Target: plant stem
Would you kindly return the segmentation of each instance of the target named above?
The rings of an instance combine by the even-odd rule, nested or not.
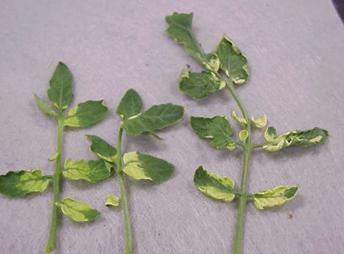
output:
[[[121,197],[121,205],[123,209],[123,216],[125,227],[125,247],[124,254],[132,254],[132,237],[131,222],[130,218],[128,202],[126,186],[125,185],[125,177],[122,170],[122,150],[121,152],[122,144],[122,138],[123,130],[122,126],[120,126],[118,131],[117,144],[117,158],[116,162],[117,172],[118,182],[120,187]]]
[[[64,122],[64,116],[60,113],[57,118],[57,147],[56,149],[57,155],[55,163],[55,168],[54,173],[52,177],[53,183],[53,197],[52,206],[51,221],[49,233],[48,242],[46,246],[46,253],[49,253],[56,249],[56,243],[58,224],[59,216],[59,212],[58,208],[55,203],[59,201],[61,183],[62,165],[62,146],[63,142]]]
[[[243,146],[243,162],[241,176],[240,190],[241,196],[240,194],[237,215],[237,219],[235,229],[235,233],[233,243],[233,254],[242,254],[242,243],[244,235],[244,228],[246,209],[249,194],[248,193],[248,184],[249,168],[250,158],[252,150],[251,131],[251,125],[248,113],[245,107],[236,93],[233,83],[228,79],[226,79],[226,85],[230,93],[234,99],[247,123],[248,138],[246,140]]]

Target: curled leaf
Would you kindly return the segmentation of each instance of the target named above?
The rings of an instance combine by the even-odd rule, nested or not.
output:
[[[218,149],[227,149],[231,151],[236,148],[236,142],[232,139],[233,133],[232,128],[227,119],[223,116],[216,116],[212,118],[196,117],[191,117],[191,126],[195,132],[200,138],[210,140],[210,145]]]
[[[240,125],[242,126],[246,126],[247,124],[247,122],[245,118],[243,117],[239,117],[234,110],[233,112],[232,110],[231,115],[231,116],[233,119],[234,120]]]
[[[240,141],[245,142],[249,135],[249,132],[246,130],[241,130],[239,133],[239,137]]]
[[[42,176],[42,171],[39,169],[34,169],[30,171],[20,170],[22,171],[10,171],[6,174],[0,176],[0,193],[9,197],[22,197],[28,194],[38,192],[44,192],[48,186],[50,181],[50,177]]]
[[[264,150],[272,152],[280,150],[287,147],[294,146],[306,146],[325,143],[328,137],[328,133],[327,130],[321,129],[317,127],[309,130],[303,131],[292,131],[281,134],[278,136],[276,136],[276,131],[273,127],[269,127],[265,132],[264,136],[267,142],[262,147]]]
[[[265,127],[267,124],[267,118],[265,114],[264,114],[262,115],[261,115],[255,118],[253,117],[252,116],[251,121],[256,128],[260,128],[260,129]]]
[[[189,71],[191,69],[184,69],[181,74],[179,81],[179,87],[182,92],[193,99],[201,99],[208,96],[210,94],[222,89],[225,86],[225,82],[217,78],[215,74],[211,72],[205,71],[198,73]]]
[[[60,207],[62,213],[71,219],[77,222],[90,222],[95,220],[99,217],[100,213],[97,210],[87,203],[82,201],[78,201],[70,198],[66,198],[58,202],[56,202],[56,206]]]
[[[120,197],[117,196],[112,194],[109,194],[106,196],[105,203],[104,202],[105,206],[109,207],[114,206],[116,207],[120,205]]]
[[[220,61],[220,69],[225,73],[227,77],[231,79],[234,84],[239,85],[246,83],[248,80],[248,66],[246,58],[237,47],[231,40],[230,38],[225,35],[220,41],[217,46],[214,53],[217,55]]]
[[[214,199],[219,200],[226,202],[231,202],[235,197],[233,189],[235,184],[233,180],[227,177],[223,177],[216,174],[216,173],[205,170],[201,165],[195,172],[193,181],[197,189],[205,195]]]
[[[263,209],[275,207],[284,205],[284,204],[293,199],[296,195],[298,188],[298,186],[294,185],[288,185],[284,186],[278,186],[264,191],[258,192],[253,194],[253,198],[254,204],[256,208],[261,210]]]

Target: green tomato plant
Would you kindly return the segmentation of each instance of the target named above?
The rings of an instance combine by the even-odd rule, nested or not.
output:
[[[252,140],[252,128],[265,128],[267,121],[266,115],[262,115],[255,118],[250,116],[245,106],[239,97],[236,88],[248,81],[249,74],[248,69],[248,63],[246,58],[228,36],[223,36],[213,52],[205,53],[192,31],[192,22],[193,14],[179,13],[174,13],[166,18],[168,25],[166,32],[171,38],[184,47],[187,53],[197,61],[205,70],[198,72],[193,72],[189,67],[183,70],[179,79],[179,88],[186,95],[196,100],[204,98],[211,94],[220,90],[227,90],[234,100],[241,113],[240,117],[234,110],[230,116],[243,128],[234,138],[234,131],[226,116],[202,117],[196,117],[192,116],[190,120],[192,129],[202,139],[208,140],[210,145],[217,149],[224,149],[230,152],[236,149],[241,149],[243,153],[243,160],[240,186],[236,187],[234,181],[228,177],[221,176],[213,172],[208,171],[201,166],[197,168],[193,180],[197,189],[205,195],[211,198],[225,202],[237,201],[237,216],[233,244],[233,254],[242,254],[242,242],[244,231],[244,225],[247,203],[252,202],[258,210],[281,206],[294,198],[298,189],[298,185],[288,185],[278,186],[262,191],[254,193],[248,193],[249,178],[249,168],[252,152],[258,149],[268,152],[276,152],[292,146],[309,146],[317,144],[323,144],[327,139],[328,133],[325,129],[315,128],[304,131],[292,131],[284,133],[278,135],[274,127],[266,128],[264,134],[265,141],[261,144],[255,144]]]
[[[65,111],[71,103],[73,98],[72,87],[73,79],[72,74],[67,66],[63,63],[59,62],[50,80],[50,84],[47,93],[51,103],[48,102],[35,95],[35,101],[39,109],[46,115],[56,121],[57,127],[57,143],[56,150],[48,160],[55,162],[55,168],[52,175],[43,175],[41,169],[37,168],[26,170],[10,171],[6,174],[0,176],[0,193],[11,198],[21,198],[30,194],[44,192],[51,182],[53,186],[52,206],[51,219],[49,234],[45,252],[49,253],[56,249],[58,228],[60,216],[60,212],[76,222],[88,222],[93,221],[99,216],[99,212],[87,203],[70,198],[61,199],[61,185],[62,179],[65,174],[63,167],[63,138],[65,129],[74,128],[82,128],[89,127],[103,120],[108,110],[103,100],[95,101],[87,101],[79,104],[69,110],[66,115]]]
[[[124,254],[132,254],[132,227],[130,217],[126,181],[127,176],[134,180],[147,180],[159,184],[169,179],[174,172],[175,168],[172,164],[162,159],[150,155],[135,151],[123,153],[122,148],[122,142],[123,132],[131,136],[137,136],[147,134],[159,138],[156,133],[157,131],[176,124],[183,117],[184,111],[183,107],[169,103],[167,104],[154,105],[147,110],[142,112],[143,104],[141,97],[135,90],[129,89],[122,98],[117,108],[117,114],[122,118],[118,130],[116,146],[113,146],[103,139],[94,135],[87,135],[88,140],[91,142],[90,150],[100,159],[96,160],[78,160],[66,159],[64,167],[64,176],[72,180],[81,180],[95,183],[116,175],[120,190],[120,196],[109,194],[105,197],[105,205],[109,207],[114,206],[120,206],[123,210],[123,217],[125,232],[125,241]]]

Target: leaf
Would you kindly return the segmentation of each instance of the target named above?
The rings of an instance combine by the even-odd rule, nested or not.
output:
[[[129,89],[125,94],[121,100],[120,103],[117,108],[117,112],[120,116],[122,119],[126,119],[132,116],[139,114],[142,110],[143,104],[142,100],[139,94],[133,89]]]
[[[131,177],[136,180],[150,180],[156,183],[160,183],[169,179],[174,172],[175,168],[172,164],[164,160],[150,155],[137,152],[130,152],[124,154],[123,159],[124,163],[123,172]]]
[[[244,126],[248,125],[247,124],[247,122],[245,118],[243,117],[239,117],[234,110],[233,112],[232,110],[231,115],[232,119],[236,121],[239,125]]]
[[[94,152],[98,157],[111,163],[114,163],[116,158],[116,149],[101,138],[97,136],[93,135],[86,135],[91,144],[90,148],[92,152]]]
[[[260,192],[255,193],[253,196],[254,205],[255,205],[257,209],[263,209],[275,207],[284,205],[286,203],[295,197],[298,189],[298,186],[294,185],[289,185],[291,186],[285,185],[287,186],[279,186]]]
[[[197,189],[205,195],[214,199],[220,200],[226,202],[231,202],[235,197],[233,190],[235,184],[233,180],[229,178],[220,176],[213,172],[207,171],[201,165],[195,172],[193,181]]]
[[[90,222],[95,220],[99,217],[100,213],[94,208],[87,203],[82,201],[77,201],[73,199],[69,198],[66,198],[58,202],[56,202],[56,206],[60,207],[62,213],[71,219],[77,222]]]
[[[267,124],[267,118],[265,114],[264,114],[262,115],[261,115],[255,118],[253,117],[252,116],[251,121],[256,128],[264,128]]]
[[[59,62],[56,68],[50,81],[50,85],[48,91],[48,96],[49,98],[59,110],[63,110],[67,108],[70,104],[72,100],[73,97],[72,92],[72,84],[73,78],[71,73],[67,66],[63,63]]]
[[[220,68],[227,76],[227,77],[231,79],[234,84],[239,85],[246,83],[248,80],[248,67],[246,58],[236,46],[227,36],[223,36],[223,37],[218,44],[215,50],[215,52],[218,57],[220,61]]]
[[[34,95],[35,99],[35,102],[38,107],[42,113],[46,114],[48,116],[52,117],[56,117],[57,115],[57,114],[49,104],[36,95]]]
[[[210,94],[222,89],[225,86],[225,82],[217,78],[215,74],[211,72],[205,71],[199,73],[193,72],[189,69],[184,69],[181,74],[179,81],[179,87],[182,92],[193,99],[201,99],[208,96]]]
[[[71,180],[83,180],[92,183],[96,183],[106,179],[111,176],[111,171],[109,167],[104,160],[78,160],[66,159],[64,165],[63,176]]]
[[[82,127],[88,127],[93,125],[99,122],[105,118],[108,109],[107,108],[103,100],[98,100],[100,101],[87,101],[79,104],[75,107],[71,109],[68,113],[67,117],[64,122],[65,126],[76,128]]]
[[[59,155],[59,153],[58,152],[54,152],[49,158],[48,160],[51,161],[55,161]]]
[[[114,206],[116,207],[120,205],[120,198],[117,196],[112,194],[108,194],[106,197],[105,202],[105,206],[110,207],[110,206]]]
[[[34,169],[30,171],[20,170],[22,171],[11,171],[4,175],[0,175],[0,193],[9,197],[22,197],[28,194],[37,192],[41,192],[45,191],[49,184],[50,180],[48,176],[42,176],[42,171],[39,169]]]
[[[262,146],[263,149],[270,152],[278,151],[284,148],[292,146],[306,146],[325,143],[328,137],[328,133],[327,130],[321,129],[317,127],[309,130],[303,131],[292,131],[284,133],[278,136],[276,135],[276,131],[273,127],[269,127],[265,132],[264,136],[267,142],[267,143]]]
[[[231,126],[227,120],[224,116],[216,116],[212,118],[195,117],[191,117],[191,126],[197,135],[201,138],[210,140],[210,145],[218,149],[227,149],[231,151],[235,149],[236,145],[235,141],[231,138],[233,135],[233,131]]]
[[[219,67],[219,60],[217,56],[213,54],[205,54],[200,44],[196,39],[192,31],[192,24],[193,14],[179,13],[174,12],[172,15],[166,17],[166,20],[169,25],[166,31],[169,36],[178,43],[182,45],[188,54],[195,59],[207,69],[213,71],[217,71]]]
[[[177,123],[182,117],[184,113],[184,110],[182,106],[172,104],[168,103],[169,104],[162,104],[153,106],[143,113],[125,120],[123,124],[123,127],[128,135],[132,135],[134,136],[146,133],[153,133],[158,130],[168,127]]]
[[[241,130],[239,133],[239,137],[240,141],[245,142],[249,135],[249,132],[246,130]]]

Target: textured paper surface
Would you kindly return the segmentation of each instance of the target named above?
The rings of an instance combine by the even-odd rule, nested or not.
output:
[[[164,33],[166,25],[163,17],[174,11],[187,12],[193,11],[195,32],[207,51],[211,51],[224,32],[228,34],[246,54],[250,62],[251,82],[237,90],[252,114],[267,113],[270,122],[281,132],[293,129],[306,129],[316,126],[328,129],[331,137],[326,145],[312,149],[293,149],[277,154],[254,153],[250,174],[250,191],[257,191],[280,184],[300,184],[299,196],[281,209],[263,212],[256,211],[252,205],[248,207],[245,240],[245,254],[344,253],[343,191],[344,139],[344,92],[343,83],[344,33],[342,24],[329,0],[279,1],[95,1],[2,1],[0,11],[0,127],[0,172],[4,174],[7,170],[41,166],[47,174],[53,171],[53,164],[46,160],[54,152],[56,133],[54,122],[41,114],[34,104],[33,92],[45,98],[49,79],[57,62],[61,60],[68,64],[75,77],[74,105],[87,99],[105,99],[112,112],[104,122],[90,129],[68,131],[65,138],[65,157],[90,159],[95,158],[89,150],[85,134],[96,134],[114,142],[119,119],[114,114],[115,107],[126,90],[132,86],[141,94],[147,107],[155,103],[170,102],[184,104],[186,111],[185,120],[176,127],[159,134],[165,139],[161,141],[148,137],[124,139],[125,149],[145,151],[167,159],[176,165],[177,171],[172,179],[160,185],[130,182],[130,205],[134,227],[134,254],[189,254],[230,253],[235,217],[235,205],[216,202],[205,197],[193,187],[192,178],[195,168],[201,164],[210,169],[239,181],[241,160],[240,153],[228,154],[211,148],[206,141],[199,140],[189,127],[187,118],[191,115],[210,116],[217,114],[228,114],[236,106],[226,93],[221,93],[199,102],[191,101],[178,91],[176,81],[181,70],[187,63],[198,69],[194,61]],[[119,192],[115,178],[94,186],[80,183],[65,182],[62,196],[85,200],[100,210],[102,217],[92,225],[75,223],[63,217],[59,237],[59,254],[95,253],[120,254],[123,248],[123,229],[120,210],[102,207],[106,193]],[[0,245],[2,254],[29,254],[42,253],[47,237],[51,207],[51,189],[42,195],[16,200],[0,197]]]

